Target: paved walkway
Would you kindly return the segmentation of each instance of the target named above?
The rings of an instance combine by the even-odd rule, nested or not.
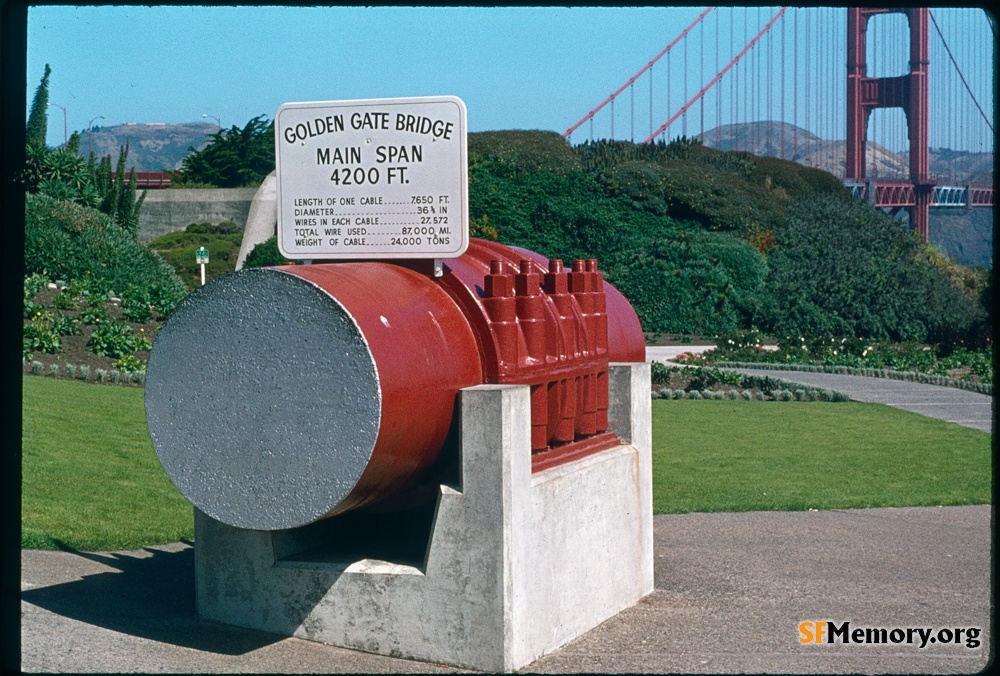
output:
[[[788,381],[840,391],[856,401],[880,403],[941,420],[992,433],[993,413],[993,396],[960,389],[913,382],[871,377],[808,372],[736,368],[742,373],[774,377]]]
[[[670,515],[654,516],[655,592],[640,603],[523,670],[529,672],[568,673],[975,673],[986,668],[990,644],[990,506]],[[455,672],[443,666],[367,654],[198,620],[194,605],[193,548],[181,544],[120,553],[22,552],[21,668],[27,672],[338,673]],[[980,628],[979,645],[831,645],[799,644],[799,623],[818,620],[851,623],[851,627]]]
[[[742,373],[773,377],[792,382],[840,391],[856,401],[880,403],[934,418],[991,433],[993,429],[993,396],[952,388],[920,383],[872,377],[764,369],[740,368],[736,370]],[[647,360],[665,362],[683,353],[700,353],[713,346],[649,346],[647,350]]]

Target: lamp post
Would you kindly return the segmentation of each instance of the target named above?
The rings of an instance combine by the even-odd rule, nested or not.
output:
[[[221,119],[215,116],[206,114],[202,114],[203,119],[204,118],[211,118],[216,120],[219,128],[220,133],[221,131]]]
[[[67,116],[67,112],[66,108],[58,104],[52,103],[50,102],[48,105],[57,107],[63,110],[64,114],[64,147],[68,146],[68,137]]]
[[[89,155],[91,156],[93,155],[92,146],[92,123],[97,119],[105,119],[105,116],[101,115],[91,119],[88,124],[88,137]]]

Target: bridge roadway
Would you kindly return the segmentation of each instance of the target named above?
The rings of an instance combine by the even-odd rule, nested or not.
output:
[[[527,666],[523,671],[542,673],[734,673],[757,672],[816,673],[975,673],[987,668],[990,653],[991,506],[664,515],[654,516],[655,591],[649,597],[560,649]],[[459,672],[451,667],[363,653],[198,620],[194,602],[194,557],[191,542],[123,552],[21,551],[21,669],[26,672],[335,673]],[[800,645],[799,623],[816,620],[851,621],[853,627],[980,628],[979,645]],[[839,383],[837,388],[857,397],[900,399],[898,392]],[[804,382],[817,374],[766,371],[770,375]],[[661,359],[684,348],[650,348],[650,359]],[[889,401],[890,405],[923,407],[922,414],[938,410],[924,402]]]

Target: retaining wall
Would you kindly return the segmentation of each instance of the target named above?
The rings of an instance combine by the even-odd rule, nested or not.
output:
[[[168,189],[147,191],[140,213],[139,241],[147,242],[170,232],[183,231],[189,224],[206,222],[216,224],[225,221],[233,221],[241,227],[245,226],[251,203],[257,187],[228,189]]]

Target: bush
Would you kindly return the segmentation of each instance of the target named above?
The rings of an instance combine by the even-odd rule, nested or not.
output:
[[[555,132],[539,131],[499,131],[472,133],[468,135],[468,144],[470,176],[485,171],[508,177],[520,173],[532,173],[542,171],[562,173],[577,172],[582,168],[580,161],[567,141]]]
[[[792,202],[787,220],[776,232],[776,244],[769,252],[767,329],[775,335],[812,336],[854,336],[893,341],[956,341],[970,330],[979,318],[975,300],[967,297],[919,253],[925,245],[898,223],[869,205],[818,194]]]
[[[93,293],[104,294],[113,291],[121,292],[131,286],[161,289],[161,293],[183,296],[186,290],[174,270],[157,255],[139,243],[127,232],[118,226],[107,216],[93,209],[39,195],[27,195],[25,219],[25,272],[30,275],[34,273],[70,280],[86,278]]]
[[[256,245],[248,254],[244,262],[244,268],[255,267],[263,267],[287,264],[292,261],[283,257],[278,248],[276,237],[272,237]]]
[[[93,353],[99,356],[104,356],[116,359],[133,354],[138,348],[138,338],[135,334],[134,330],[125,323],[120,321],[113,320],[102,324],[95,329],[87,345]]]
[[[706,232],[691,228],[664,230],[660,238],[639,240],[629,250],[615,254],[606,266],[606,276],[632,303],[645,330],[666,333],[696,333],[708,335],[737,331],[740,327],[752,324],[758,318],[767,266],[764,257],[750,245],[725,234]]]

